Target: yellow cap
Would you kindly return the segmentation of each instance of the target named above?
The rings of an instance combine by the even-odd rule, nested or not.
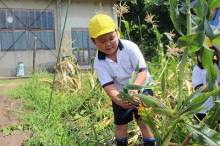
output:
[[[213,47],[213,45],[211,41],[207,36],[205,39],[205,43],[209,46],[207,47]]]
[[[116,25],[112,18],[104,14],[99,14],[95,16],[90,20],[88,28],[89,29],[89,33],[92,38],[96,38],[104,34],[106,34],[112,32],[116,30]]]

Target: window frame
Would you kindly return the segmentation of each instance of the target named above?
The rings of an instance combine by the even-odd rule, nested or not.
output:
[[[52,50],[56,50],[56,40],[55,33],[56,35],[55,26],[55,11],[53,10],[45,10],[25,9],[12,9],[12,13],[9,9],[0,8],[0,19],[4,17],[5,19],[5,26],[3,29],[0,24],[0,51],[17,51],[22,50],[20,51],[29,50],[33,50],[32,46],[31,45],[31,33],[40,32],[41,32],[41,37],[36,40],[40,41],[41,47],[37,48],[37,50],[48,50],[48,49]],[[14,44],[12,48],[4,49],[4,44],[2,37],[4,32],[12,32],[13,34],[13,40],[14,38],[13,44]],[[16,49],[15,44],[15,36],[17,32],[25,32],[26,36],[26,41],[20,40],[17,41],[21,43],[21,47],[20,49]],[[46,15],[47,23],[47,28],[43,28],[42,16],[42,12],[47,14]],[[34,23],[35,27],[33,28],[30,27],[31,19],[31,12],[34,12]],[[47,38],[49,43],[45,44],[41,43],[44,42],[43,35],[44,32],[47,32]],[[10,23],[6,19],[10,16],[13,18],[12,27],[9,27]],[[27,47],[24,49],[22,49],[23,42],[27,42]],[[17,17],[21,19],[18,20],[14,14],[12,14],[16,12],[20,15]],[[38,12],[40,15],[39,21],[35,19]],[[10,38],[7,38],[7,44],[6,46],[10,47],[8,44],[10,44]],[[16,28],[16,24],[14,24],[18,21],[21,23],[18,23],[20,26]],[[37,24],[40,20],[40,29],[38,26],[36,29]],[[50,39],[50,33],[51,31],[53,34],[53,39],[52,36]],[[52,39],[53,44],[51,45],[49,40]],[[23,18],[21,15],[25,14],[26,18]],[[22,23],[22,19],[26,20],[24,24]],[[22,27],[25,23],[26,25],[27,26]],[[49,17],[49,12],[51,17],[50,19]],[[21,13],[24,12],[23,14]],[[54,23],[52,24],[49,23]]]
[[[74,52],[78,50],[76,49],[71,52],[75,55],[79,62],[77,62],[81,65],[89,65],[90,63],[90,59],[93,57],[95,57],[97,51],[97,47],[93,44],[92,43],[91,39],[89,38],[91,38],[89,34],[88,28],[87,28],[73,27],[75,28],[71,28],[71,37],[73,42],[72,44],[72,48],[76,48],[75,47],[79,48],[80,52],[77,53],[77,57]],[[82,41],[81,39],[82,44],[79,46],[82,46],[82,47],[78,47],[79,45],[77,40],[73,40],[76,38],[73,37],[74,35],[74,31],[77,32],[77,35],[74,36],[79,37],[78,36],[78,34],[81,30],[82,34]],[[87,36],[86,35],[86,40],[83,40],[84,34],[83,36],[83,32],[86,32]],[[87,61],[85,57],[86,55],[86,51],[89,51],[87,52],[88,58],[88,59]],[[87,42],[87,47],[83,47],[86,45],[83,44],[84,43]],[[76,41],[77,43],[75,46],[74,44],[75,42],[73,41]],[[90,51],[94,51],[93,53]]]

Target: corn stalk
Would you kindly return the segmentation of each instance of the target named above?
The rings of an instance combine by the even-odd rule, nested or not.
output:
[[[178,8],[178,0],[170,0],[170,16],[175,28],[182,36],[178,40],[178,48],[184,49],[179,68],[178,81],[178,88],[177,105],[175,105],[173,109],[170,105],[166,106],[162,100],[157,98],[144,95],[140,94],[134,96],[139,97],[141,101],[135,100],[139,102],[143,109],[139,111],[143,118],[143,122],[147,124],[150,128],[156,139],[158,145],[168,146],[170,142],[176,126],[179,122],[184,122],[183,119],[189,118],[193,115],[197,113],[204,108],[203,105],[206,100],[211,96],[215,94],[220,91],[220,88],[216,88],[216,72],[214,68],[211,60],[213,53],[207,47],[204,43],[205,36],[207,36],[216,42],[220,44],[219,37],[210,30],[210,26],[207,22],[210,14],[211,9],[216,6],[220,5],[220,1],[216,0],[210,1],[209,4],[213,7],[208,7],[205,0],[198,1],[197,8],[195,8],[198,17],[201,21],[193,27],[196,27],[195,31],[192,31],[192,22],[190,10],[190,0],[186,0],[186,9],[184,15],[181,14]],[[183,91],[185,90],[190,91],[188,87],[184,89],[184,74],[186,66],[188,60],[188,56],[189,52],[195,52],[201,48],[203,49],[202,59],[203,67],[207,70],[208,74],[208,78],[210,82],[209,87],[210,92],[201,94],[206,87],[207,86],[202,87],[198,90],[186,96]],[[198,141],[202,141],[206,144],[219,144],[219,136],[212,137],[206,132],[217,134],[213,130],[202,124],[196,125],[191,125],[188,123],[186,123],[186,127],[191,130],[193,134]],[[213,127],[217,126],[214,123],[219,120],[220,116],[220,108],[218,102],[209,112],[210,116],[207,116],[204,121]],[[164,117],[163,126],[166,128],[157,127],[156,122],[160,120],[156,118],[158,114]],[[187,33],[185,36],[182,31],[183,24],[187,24]],[[166,85],[162,83],[166,80],[163,72],[161,75],[162,80],[161,82],[162,86]],[[132,79],[133,81],[135,76],[131,76]],[[127,89],[125,89],[126,93],[128,93]],[[160,129],[160,133],[158,132],[158,128]],[[186,81],[185,86],[188,86]],[[165,92],[164,87],[163,88],[162,88]],[[185,140],[184,144],[187,142]],[[203,130],[206,129],[207,131]]]

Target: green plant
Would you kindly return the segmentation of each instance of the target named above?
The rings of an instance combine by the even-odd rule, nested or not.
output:
[[[173,70],[176,77],[178,87],[178,95],[176,96],[177,104],[170,105],[167,101],[164,102],[163,98],[157,99],[144,95],[139,94],[135,96],[140,98],[144,105],[139,110],[143,118],[144,123],[148,124],[156,139],[158,145],[169,145],[171,139],[174,133],[175,129],[179,123],[185,123],[186,127],[191,131],[197,141],[203,144],[220,145],[220,135],[212,129],[215,128],[220,117],[219,114],[219,103],[215,101],[215,104],[213,108],[209,110],[208,114],[203,121],[210,126],[210,129],[207,125],[200,123],[197,125],[193,125],[193,120],[191,120],[192,116],[197,113],[203,108],[203,103],[212,95],[216,98],[216,93],[220,91],[220,88],[216,88],[216,81],[218,74],[216,70],[213,65],[212,61],[213,51],[208,48],[204,42],[205,36],[207,36],[220,45],[219,39],[219,35],[214,34],[209,25],[210,15],[211,9],[218,6],[220,2],[216,0],[210,1],[208,6],[205,0],[198,1],[197,6],[195,10],[197,13],[198,19],[200,19],[194,27],[196,29],[192,32],[192,26],[190,10],[190,0],[186,0],[186,5],[184,5],[180,14],[177,0],[170,0],[170,16],[175,28],[183,36],[178,39],[178,48],[184,49],[179,67]],[[204,86],[198,90],[192,93],[189,89],[184,87],[184,80],[186,67],[189,53],[193,54],[192,53],[200,49],[201,48],[202,63],[204,67],[208,73],[208,78],[209,84],[208,84],[210,92],[206,93],[202,93],[206,86]],[[162,95],[166,94],[165,93],[165,81],[168,77],[166,74],[166,65],[169,60],[166,60],[165,56],[162,54],[160,59],[159,59],[164,69],[161,74]],[[163,53],[160,41],[161,37],[158,31],[154,25],[153,28],[156,34],[158,42],[160,52]],[[185,24],[187,24],[187,33],[185,36],[182,30],[182,26]],[[134,89],[137,89],[143,88],[139,86]],[[185,141],[182,145],[186,145]],[[187,88],[187,81],[185,84]],[[172,83],[176,84],[176,82]]]

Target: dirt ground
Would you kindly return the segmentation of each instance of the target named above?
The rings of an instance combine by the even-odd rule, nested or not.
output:
[[[17,81],[15,82],[6,82],[0,83],[0,128],[3,128],[8,126],[12,126],[21,125],[23,122],[16,116],[16,112],[19,110],[21,101],[20,99],[13,99],[8,97],[3,93],[7,90],[19,86],[17,85],[25,84],[25,82]],[[19,133],[14,135],[9,135],[7,136],[3,134],[4,133],[0,131],[0,146],[22,146],[24,143],[29,137],[30,131],[19,131]]]

